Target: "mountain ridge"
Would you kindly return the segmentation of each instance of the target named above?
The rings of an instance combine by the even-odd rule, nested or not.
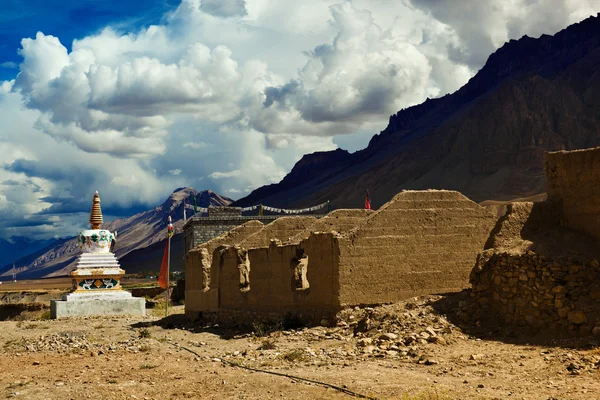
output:
[[[402,189],[423,189],[432,188],[461,190],[476,201],[522,197],[545,191],[542,152],[598,145],[598,124],[593,122],[599,104],[592,88],[598,88],[598,50],[600,46],[600,14],[572,25],[552,36],[544,35],[538,38],[523,37],[506,43],[492,54],[478,73],[456,92],[401,110],[389,118],[388,126],[370,140],[366,148],[344,156],[341,162],[330,168],[333,159],[339,159],[338,150],[319,153],[305,175],[288,173],[280,183],[261,187],[233,204],[241,206],[263,203],[278,207],[300,207],[329,199],[334,207],[361,207],[365,190],[370,189],[374,207],[380,206]],[[563,118],[574,124],[573,132],[561,125]],[[484,138],[487,148],[476,148],[477,138]],[[306,155],[294,166],[293,171],[303,164],[312,155]],[[509,143],[503,136],[489,137],[488,129],[499,135],[509,134]],[[551,95],[547,102],[537,101],[533,93],[538,96]],[[499,165],[482,165],[488,158]],[[527,87],[532,93],[525,93],[519,86]],[[522,141],[533,147],[527,152]],[[564,94],[568,98],[566,104],[560,97]],[[471,153],[460,154],[460,148]],[[574,112],[581,119],[572,119]],[[496,124],[485,126],[484,121]],[[449,169],[443,171],[439,163]],[[467,122],[479,128],[468,127]],[[516,177],[515,185],[509,182]]]

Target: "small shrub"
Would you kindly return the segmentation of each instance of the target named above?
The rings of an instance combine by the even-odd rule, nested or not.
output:
[[[148,352],[150,351],[150,347],[147,345],[143,345],[139,347],[139,351],[142,352]]]
[[[299,349],[296,349],[289,352],[284,355],[284,359],[290,362],[292,362],[301,361],[305,359],[305,354],[303,350]]]
[[[254,322],[252,324],[253,329],[254,333],[257,337],[262,337],[267,336],[273,332],[280,331],[284,329],[283,320],[279,319],[274,321]]]
[[[139,332],[139,337],[142,338],[149,338],[151,337],[151,333],[149,329],[147,328],[141,328]]]
[[[258,348],[258,350],[272,350],[276,349],[276,345],[275,345],[274,341],[270,340],[264,340]]]
[[[140,369],[153,369],[157,367],[158,367],[158,365],[148,364],[145,363],[145,364],[140,365]]]
[[[34,329],[38,328],[38,324],[32,323],[28,324],[23,328],[28,329]]]
[[[40,315],[39,320],[50,320],[51,315],[50,310],[46,310],[48,311],[45,311]]]

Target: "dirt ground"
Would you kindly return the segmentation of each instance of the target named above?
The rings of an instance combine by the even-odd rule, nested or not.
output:
[[[352,398],[349,394],[315,383],[243,369],[229,363],[327,383],[371,398],[392,399],[600,399],[600,352],[597,338],[550,340],[501,326],[468,320],[468,292],[444,296],[427,296],[388,306],[346,310],[339,314],[337,326],[289,329],[294,321],[280,321],[271,325],[257,324],[250,330],[232,331],[189,323],[182,314],[183,306],[169,308],[176,314],[164,319],[159,316],[164,310],[148,310],[153,315],[142,318],[87,318],[64,320],[29,320],[0,322],[0,396],[28,399],[307,399],[333,399]]]

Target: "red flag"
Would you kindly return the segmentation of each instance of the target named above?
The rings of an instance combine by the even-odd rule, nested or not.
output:
[[[370,210],[371,208],[371,204],[369,196],[369,194],[368,189],[366,193],[365,205],[364,209]]]
[[[158,282],[161,288],[166,289],[167,289],[168,273],[168,261],[169,243],[169,239],[167,239],[164,253],[160,271],[158,279]]]

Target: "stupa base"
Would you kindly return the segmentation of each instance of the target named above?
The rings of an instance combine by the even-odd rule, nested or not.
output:
[[[55,319],[69,317],[94,316],[145,316],[145,299],[134,297],[128,292],[120,290],[101,293],[69,293],[63,297],[63,300],[52,300],[51,303],[50,315],[51,319]]]

